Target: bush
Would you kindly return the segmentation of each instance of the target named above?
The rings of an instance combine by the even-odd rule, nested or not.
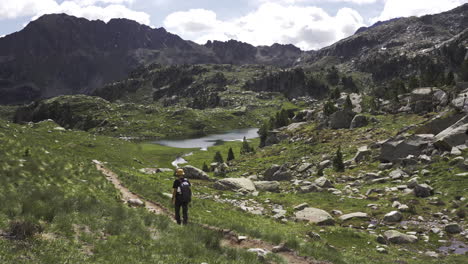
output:
[[[335,171],[340,172],[344,172],[345,168],[343,161],[343,159],[341,151],[341,146],[339,146],[336,153],[335,157],[333,159],[333,166]]]
[[[9,231],[10,236],[14,237],[16,239],[23,240],[34,236],[35,234],[40,233],[43,231],[42,227],[38,224],[32,222],[28,220],[15,220],[10,222]]]
[[[202,168],[203,171],[205,172],[209,172],[209,168],[206,163],[207,162],[204,162]]]

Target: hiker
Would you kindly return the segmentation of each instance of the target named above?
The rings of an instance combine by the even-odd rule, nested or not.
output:
[[[183,225],[187,224],[188,218],[188,205],[191,200],[191,188],[190,190],[191,184],[186,177],[185,179],[184,176],[185,174],[183,169],[180,168],[176,170],[175,176],[178,178],[174,181],[173,186],[172,202],[175,206],[175,217],[177,224],[181,224],[180,212],[180,208],[182,207],[183,219]]]

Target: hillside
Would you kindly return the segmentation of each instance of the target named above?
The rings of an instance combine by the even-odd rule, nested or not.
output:
[[[162,28],[153,29],[149,27],[127,19],[113,19],[106,23],[98,20],[92,21],[63,14],[45,15],[30,23],[22,30],[0,39],[0,104],[15,104],[29,102],[37,99],[69,94],[88,94],[110,82],[124,78],[133,70],[140,66],[156,62],[168,65],[183,64],[217,63],[242,64],[267,64],[287,66],[292,64],[303,51],[290,45],[274,45],[270,47],[255,47],[249,44],[235,41],[207,43],[206,45],[199,45],[190,41],[186,41]]]

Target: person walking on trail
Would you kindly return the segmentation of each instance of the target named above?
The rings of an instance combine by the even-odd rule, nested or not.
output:
[[[181,225],[180,209],[182,206],[183,220],[183,225],[187,224],[188,220],[188,205],[191,200],[191,184],[185,176],[184,170],[180,168],[176,170],[176,175],[177,179],[173,183],[172,203],[174,204],[175,208],[175,219],[177,224]]]

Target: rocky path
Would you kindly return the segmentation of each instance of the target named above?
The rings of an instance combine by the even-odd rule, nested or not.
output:
[[[319,261],[300,256],[295,252],[284,247],[275,245],[258,239],[251,239],[246,237],[242,237],[230,230],[223,229],[216,227],[197,223],[197,225],[210,230],[222,233],[225,237],[221,242],[222,246],[234,248],[245,249],[255,252],[260,256],[267,252],[274,252],[279,255],[290,264],[329,264],[330,262]],[[152,213],[166,215],[173,219],[173,215],[172,211],[164,207],[160,204],[146,199],[131,191],[123,185],[115,173],[104,166],[101,162],[95,160],[93,161],[96,165],[97,169],[105,175],[107,180],[111,182],[115,187],[121,193],[123,202],[130,204],[138,205],[139,201],[143,202],[142,206]]]

